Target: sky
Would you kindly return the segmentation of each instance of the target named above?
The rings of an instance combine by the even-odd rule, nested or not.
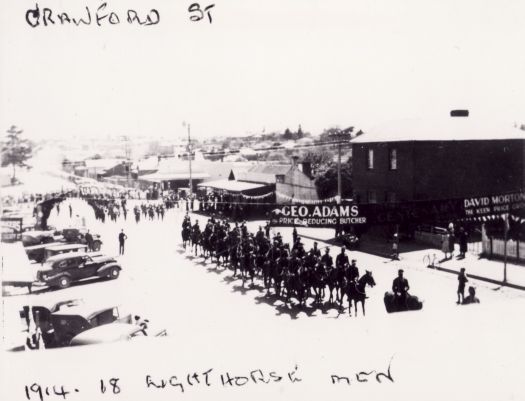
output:
[[[35,7],[35,0],[0,0],[0,130],[5,131],[14,123],[31,138],[125,135],[182,138],[185,134],[184,121],[191,123],[192,134],[197,138],[258,133],[302,126],[303,130],[315,134],[330,126],[355,126],[365,129],[397,119],[446,117],[452,108],[469,108],[471,116],[525,123],[525,53],[523,49],[525,6],[524,1],[390,0],[209,0],[200,3],[202,7],[213,3],[211,25],[206,19],[191,23],[187,9],[193,1],[171,0],[109,0],[106,10],[114,10],[122,21],[114,26],[40,26],[32,28],[25,21],[25,11]],[[96,11],[102,0],[38,0],[38,6],[82,16],[85,5]],[[160,24],[149,27],[130,25],[124,19],[129,7],[144,15],[153,7],[160,12]]]

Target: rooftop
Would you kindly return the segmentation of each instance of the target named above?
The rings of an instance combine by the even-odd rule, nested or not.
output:
[[[262,184],[258,184],[247,182],[243,182],[232,180],[218,180],[212,181],[202,183],[197,186],[206,187],[225,190],[231,192],[239,192],[246,191],[266,186]]]
[[[453,141],[488,140],[525,139],[525,131],[519,129],[515,127],[510,123],[500,123],[489,120],[483,120],[472,117],[450,117],[438,120],[425,120],[421,119],[413,120],[404,120],[394,121],[374,127],[365,131],[365,133],[352,139],[351,143],[388,142],[417,141]]]

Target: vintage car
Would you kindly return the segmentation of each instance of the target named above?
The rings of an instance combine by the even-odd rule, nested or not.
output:
[[[62,234],[65,241],[69,243],[76,243],[87,244],[85,237],[86,233],[87,233],[88,229],[84,228],[67,228],[62,230]],[[101,247],[102,243],[101,237],[99,234],[91,233],[93,238],[93,251],[99,251]]]
[[[155,337],[166,336],[167,334],[166,330],[162,330],[157,332],[150,332],[147,326],[130,323],[113,323],[113,324],[97,327],[84,331],[73,338],[70,343],[71,346],[84,345],[90,345],[102,343],[107,343],[121,341],[126,341],[141,337],[150,336]]]
[[[92,253],[75,252],[56,255],[47,259],[44,265],[44,269],[37,272],[37,280],[51,287],[66,288],[73,282],[89,278],[102,277],[106,277],[112,279],[118,278],[121,270],[121,266],[116,261],[113,257]]]
[[[19,315],[28,331],[31,324],[38,325],[42,333],[44,343],[46,348],[52,348],[68,346],[74,337],[83,332],[100,326],[112,324],[132,324],[132,314],[122,314],[118,306],[108,306],[102,307],[95,305],[86,304],[83,300],[74,299],[61,302],[49,308],[42,306],[24,306]]]
[[[5,225],[1,225],[3,226],[0,226],[1,236],[1,242],[6,243],[12,243],[17,241],[21,239],[21,234],[18,230],[13,227]]]
[[[339,245],[344,246],[348,249],[350,249],[350,250],[359,248],[359,244],[360,242],[359,237],[353,234],[345,234],[338,236],[336,239],[336,244]]]
[[[61,242],[52,242],[48,243],[29,246],[23,247],[30,261],[34,261],[38,263],[43,263],[46,258],[46,248],[54,246],[58,246],[64,244]]]
[[[87,253],[87,244],[65,244],[61,243],[59,244],[54,244],[51,246],[45,246],[45,252],[44,261],[54,256],[66,253],[71,253],[76,252]]]
[[[57,235],[57,233],[53,230],[47,230],[43,231],[37,230],[30,231],[26,231],[22,233],[22,242],[24,246],[31,246],[49,243],[54,242],[61,239],[61,236]]]

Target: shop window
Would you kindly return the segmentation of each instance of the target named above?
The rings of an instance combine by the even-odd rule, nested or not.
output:
[[[397,170],[397,149],[390,149],[389,152],[389,169],[392,170]]]
[[[367,169],[372,170],[374,167],[374,150],[369,148],[367,151]]]

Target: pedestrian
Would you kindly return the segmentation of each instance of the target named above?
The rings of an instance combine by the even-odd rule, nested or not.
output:
[[[265,234],[268,239],[270,239],[270,230],[271,228],[270,221],[267,221],[265,228]]]
[[[454,231],[450,231],[449,236],[449,247],[450,257],[451,259],[454,255],[455,244],[455,240]]]
[[[292,234],[293,236],[293,244],[295,244],[297,242],[298,236],[297,230],[295,226],[294,226]]]
[[[127,236],[124,232],[122,228],[120,233],[118,237],[119,241],[119,255],[124,255],[125,245],[125,241],[126,241],[128,237]]]
[[[461,304],[465,299],[464,292],[466,283],[469,281],[465,272],[465,268],[460,268],[460,272],[458,275],[458,286],[457,293],[458,297],[457,304]]]
[[[56,207],[57,215],[61,214],[60,213],[60,204],[58,203],[57,202]]]
[[[442,245],[441,249],[444,254],[445,255],[444,260],[447,260],[448,259],[449,247],[449,236],[448,232],[442,236]]]
[[[460,228],[459,237],[460,257],[465,258],[467,250],[468,240],[468,235],[464,228],[462,227]]]
[[[399,239],[397,231],[393,236],[392,247],[392,254],[391,256],[392,260],[399,260],[399,249],[398,251],[399,245]]]
[[[89,230],[88,230],[86,234],[85,235],[85,239],[88,247],[88,251],[93,251],[93,244],[94,240],[92,235]]]
[[[72,218],[72,215],[73,213],[71,204],[69,204],[69,210],[70,218]]]

